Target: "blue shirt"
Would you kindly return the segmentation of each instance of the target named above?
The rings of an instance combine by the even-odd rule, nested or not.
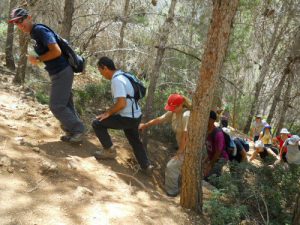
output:
[[[55,34],[45,27],[41,25],[34,25],[32,30],[30,34],[32,39],[35,41],[34,48],[35,51],[39,56],[44,54],[49,51],[48,46],[50,44],[56,44],[57,42],[55,36]],[[58,73],[64,69],[69,65],[66,59],[62,56],[59,57],[48,61],[44,61],[45,67],[45,68],[51,76]]]
[[[134,118],[138,118],[142,115],[140,107],[137,103],[137,106],[134,99],[132,99],[126,98],[127,95],[132,96],[134,96],[134,90],[131,83],[128,78],[120,74],[124,73],[120,70],[119,70],[114,73],[114,74],[112,78],[111,85],[112,95],[115,103],[119,97],[125,97],[127,102],[127,103],[126,107],[117,113],[123,117],[126,117],[133,118],[132,114],[133,112]],[[129,74],[127,73],[127,75],[131,75]]]

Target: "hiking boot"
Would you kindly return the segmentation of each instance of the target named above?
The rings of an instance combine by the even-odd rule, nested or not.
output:
[[[61,141],[66,142],[70,142],[71,135],[66,134],[66,135],[61,136],[60,139]]]
[[[142,173],[144,173],[146,175],[151,176],[153,173],[154,166],[150,164],[151,165],[146,166],[148,167],[144,169],[142,169]]]
[[[94,154],[94,156],[97,160],[104,159],[115,159],[116,157],[116,150],[114,146],[111,147],[107,149],[102,149],[98,151],[97,150]]]
[[[76,133],[78,134],[74,134],[70,136],[69,142],[76,143],[81,142],[83,138],[84,133]]]

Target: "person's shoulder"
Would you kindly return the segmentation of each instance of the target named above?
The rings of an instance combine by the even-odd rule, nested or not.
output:
[[[42,24],[35,24],[33,28],[31,34],[36,35],[51,34],[52,34],[52,31],[46,27]]]

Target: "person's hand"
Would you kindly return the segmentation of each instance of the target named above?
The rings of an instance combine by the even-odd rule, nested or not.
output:
[[[106,112],[104,113],[103,113],[97,116],[96,118],[100,121],[101,121],[109,117],[111,115],[107,112]]]
[[[146,129],[146,127],[147,127],[145,123],[140,123],[138,129],[142,131]]]
[[[207,177],[211,171],[212,167],[210,163],[207,163],[204,167],[204,177]]]
[[[34,56],[30,55],[28,57],[29,62],[33,65],[37,65],[40,61]]]

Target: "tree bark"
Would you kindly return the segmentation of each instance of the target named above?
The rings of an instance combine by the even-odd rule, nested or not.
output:
[[[11,70],[15,70],[15,63],[13,53],[13,49],[14,31],[14,24],[10,23],[8,23],[7,29],[6,46],[5,50],[6,60],[6,67]],[[15,6],[17,2],[15,1],[17,0],[10,0],[9,10],[9,14]]]
[[[196,90],[193,97],[193,107],[190,118],[188,135],[189,139],[186,150],[182,171],[182,186],[180,202],[183,207],[202,212],[202,167],[201,163],[202,159],[202,150],[205,142],[210,108],[211,108],[216,83],[220,75],[220,71],[223,63],[228,45],[232,22],[237,10],[238,0],[213,0],[213,6],[212,21],[209,29],[208,36],[203,58]]]
[[[72,23],[74,11],[74,0],[65,0],[64,9],[64,14],[62,24],[61,33],[60,35],[65,39],[69,41],[70,41],[70,35],[72,27]]]
[[[265,58],[261,67],[261,71],[259,77],[259,78],[255,85],[255,92],[254,97],[252,101],[249,115],[245,126],[243,132],[247,134],[249,132],[254,115],[257,111],[258,110],[257,106],[260,93],[263,86],[264,80],[270,69],[270,64],[273,58],[279,44],[289,24],[291,19],[291,15],[289,13],[287,18],[284,24],[283,23],[280,29],[279,28],[281,22],[282,22],[283,18],[280,17],[277,22],[273,33],[272,36],[268,49],[270,49]],[[287,11],[289,12],[291,8],[290,4]],[[283,3],[286,4],[288,3]]]
[[[300,194],[298,194],[298,198],[297,196],[294,212],[293,214],[292,225],[300,225]]]
[[[28,35],[24,33],[21,31],[19,31],[19,37],[20,55],[20,59],[18,63],[18,66],[16,74],[13,80],[13,82],[17,84],[21,84],[24,83],[25,79],[27,64],[27,52],[29,40]]]
[[[291,71],[288,75],[287,80],[287,85],[284,96],[283,100],[283,104],[281,110],[279,114],[280,115],[276,130],[277,135],[279,132],[283,127],[285,121],[287,110],[288,112],[288,106],[290,102],[291,91],[294,79],[294,76],[292,72]]]
[[[168,15],[166,19],[159,32],[158,33],[160,34],[158,38],[159,42],[158,50],[157,51],[156,58],[154,66],[150,75],[150,79],[148,91],[146,101],[145,109],[144,120],[147,121],[152,117],[154,98],[156,87],[157,81],[159,77],[160,68],[162,64],[162,61],[164,57],[165,49],[168,39],[169,34],[173,26],[173,22],[175,9],[177,1],[178,0],[172,0],[171,3],[168,13]],[[146,131],[143,136],[143,143],[147,148],[147,136]]]
[[[128,20],[129,8],[130,0],[125,0],[124,12],[123,14],[122,23],[120,31],[120,38],[118,46],[119,49],[122,49],[124,46],[124,39],[125,31]],[[124,57],[124,53],[122,52],[118,52],[117,58],[119,62],[120,67],[123,67]]]

